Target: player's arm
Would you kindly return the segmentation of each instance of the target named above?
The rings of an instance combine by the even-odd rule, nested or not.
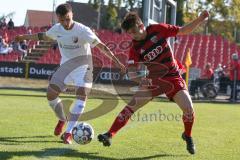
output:
[[[128,74],[127,74],[129,79],[133,81],[138,83],[140,87],[148,86],[151,85],[151,80],[150,80],[147,78],[146,77],[147,75],[145,67],[144,68],[138,65],[129,65],[128,68]]]
[[[188,24],[180,28],[177,34],[178,35],[183,35],[191,33],[194,29],[198,27],[208,16],[209,18],[209,12],[205,10],[205,11],[202,12],[199,17]]]
[[[146,66],[142,63],[141,62],[139,54],[136,54],[135,49],[133,46],[129,51],[128,61],[127,64],[128,62],[128,67],[127,74],[129,79],[135,82],[136,82],[141,85],[142,83],[143,85],[144,79],[146,79],[147,74],[146,70]]]
[[[135,82],[140,83],[141,79],[143,76],[142,72],[138,70],[140,69],[137,68],[140,68],[136,65],[130,65],[128,66],[128,70],[127,74],[129,79]]]
[[[116,63],[120,68],[122,73],[126,73],[126,69],[124,65],[120,62],[118,58],[115,56],[114,55],[108,47],[104,44],[100,42],[101,43],[99,43],[95,46],[108,57]]]
[[[25,40],[32,40],[36,41],[41,40],[49,41],[53,41],[53,39],[51,39],[51,38],[47,36],[45,32],[39,32],[41,33],[31,34],[17,35],[15,38],[15,39],[17,42]]]

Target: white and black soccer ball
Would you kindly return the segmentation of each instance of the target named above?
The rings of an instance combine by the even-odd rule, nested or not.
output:
[[[89,124],[85,122],[81,122],[79,123],[73,128],[72,133],[73,140],[77,143],[83,145],[90,143],[91,141],[94,137],[94,132],[93,127]]]

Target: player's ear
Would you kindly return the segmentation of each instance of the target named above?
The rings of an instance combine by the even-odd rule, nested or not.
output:
[[[144,29],[144,24],[142,22],[140,25],[139,23],[139,28],[142,29]]]

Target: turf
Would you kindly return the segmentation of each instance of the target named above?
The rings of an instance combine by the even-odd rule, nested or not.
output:
[[[124,159],[135,160],[156,159],[171,160],[169,159],[184,160],[192,159],[207,160],[227,160],[225,159],[238,160],[240,157],[240,140],[239,136],[240,126],[240,109],[239,104],[221,104],[199,103],[195,104],[196,118],[193,134],[197,149],[197,153],[193,156],[188,154],[185,148],[185,143],[180,137],[183,128],[181,120],[181,111],[174,103],[168,102],[162,102],[157,99],[147,105],[134,115],[128,125],[123,129],[114,137],[112,146],[107,148],[103,147],[95,138],[90,144],[86,145],[79,145],[75,143],[72,145],[64,145],[58,137],[53,136],[53,129],[57,121],[46,100],[45,93],[40,92],[5,90],[0,90],[0,118],[0,160],[17,159],[25,160],[46,159],[64,160],[83,159],[98,159],[115,160]],[[109,110],[109,104],[117,104],[117,107],[105,114],[87,121],[93,126],[95,133],[95,137],[99,133],[106,131],[110,126],[115,117],[125,104],[123,100],[98,99],[90,98],[87,104],[86,111],[90,111],[96,108],[103,102],[107,102],[106,110]],[[64,98],[64,100],[73,100],[70,98]]]

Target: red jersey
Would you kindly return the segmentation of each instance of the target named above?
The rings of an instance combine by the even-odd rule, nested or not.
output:
[[[211,68],[204,71],[206,72],[201,76],[204,78],[208,79],[212,79],[214,74],[213,68],[212,70]]]
[[[178,77],[180,76],[178,66],[174,58],[173,54],[167,41],[167,38],[176,36],[179,30],[179,27],[167,24],[153,24],[155,25],[151,25],[146,28],[147,35],[145,39],[140,41],[133,40],[132,43],[133,44],[130,50],[129,55],[129,64],[140,62],[143,62],[145,66],[146,64],[148,71],[149,69],[149,78],[156,77],[169,78],[174,77]]]
[[[232,61],[231,63],[230,76],[230,80],[234,80],[234,72],[236,72],[237,80],[240,80],[240,62],[238,61]]]

